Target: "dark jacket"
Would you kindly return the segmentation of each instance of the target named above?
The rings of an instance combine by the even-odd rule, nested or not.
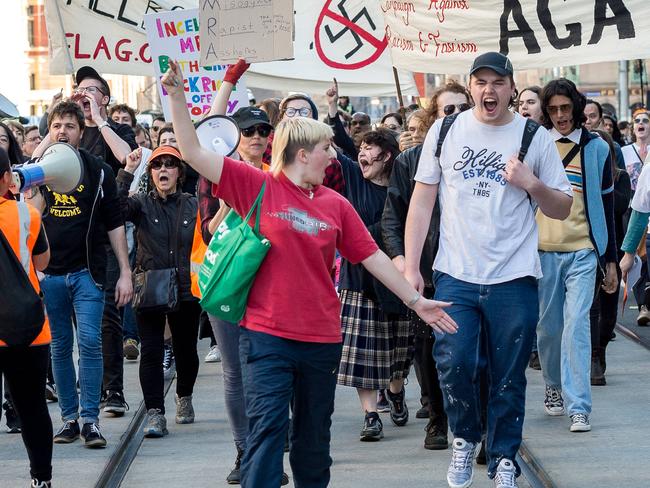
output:
[[[381,222],[383,239],[388,256],[392,259],[397,256],[405,256],[404,243],[405,225],[411,196],[415,185],[414,178],[416,174],[423,145],[418,145],[402,152],[395,160],[389,183],[385,205]],[[432,271],[433,263],[438,247],[440,219],[440,212],[439,205],[435,205],[420,262],[420,270],[426,286],[432,287]]]
[[[617,254],[619,262],[624,253],[621,250],[626,231],[626,221],[625,216],[628,210],[632,194],[630,178],[626,171],[618,168],[614,177],[614,213]]]
[[[124,224],[120,208],[115,177],[109,165],[80,147],[79,151],[84,165],[83,169],[89,180],[89,184],[94,196],[87,229],[85,236],[86,258],[86,265],[93,280],[99,288],[103,288],[105,281],[107,256],[106,251],[106,245],[110,243],[106,232],[116,229]],[[52,205],[52,197],[51,192],[45,190],[44,194],[48,205]],[[47,231],[48,223],[45,217],[44,224]],[[52,239],[54,232],[50,231],[49,234]]]
[[[138,193],[128,196],[129,188],[133,180],[133,175],[120,169],[117,179],[119,190],[120,202],[125,219],[136,224],[137,251],[136,256],[136,269],[148,270],[169,268],[178,266],[179,288],[179,297],[181,301],[190,301],[195,299],[191,293],[190,268],[190,259],[197,213],[197,198],[179,190],[165,199],[161,198],[155,190],[145,194]],[[183,200],[182,215],[178,221],[180,200]],[[174,239],[176,225],[179,225],[178,238]]]
[[[334,143],[340,148],[341,152],[354,161],[356,161],[358,157],[358,151],[352,139],[346,131],[338,114],[333,118],[327,117],[327,121],[334,133]]]

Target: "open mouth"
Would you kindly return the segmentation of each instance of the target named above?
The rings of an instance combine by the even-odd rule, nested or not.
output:
[[[492,113],[496,111],[497,105],[498,103],[496,99],[492,98],[485,98],[483,102],[483,105],[485,109],[488,113]]]
[[[69,143],[69,139],[68,138],[64,136],[61,136],[57,138],[57,142]]]
[[[525,111],[521,112],[521,114],[523,117],[530,118],[531,116],[531,114]]]
[[[646,129],[644,126],[640,125],[639,124],[637,131],[640,133],[644,133]]]
[[[167,182],[169,181],[169,177],[166,175],[160,175],[159,177],[159,181],[162,183]]]

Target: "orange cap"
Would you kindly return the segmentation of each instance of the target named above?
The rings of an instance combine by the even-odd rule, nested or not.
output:
[[[170,155],[182,161],[182,156],[178,149],[172,146],[168,145],[162,145],[154,149],[149,159],[149,163],[158,157],[164,155]]]

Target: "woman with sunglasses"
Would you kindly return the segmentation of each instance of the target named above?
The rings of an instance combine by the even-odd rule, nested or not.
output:
[[[403,131],[403,119],[400,114],[395,112],[391,112],[386,114],[381,118],[379,126],[393,131],[399,134]]]
[[[176,392],[176,424],[194,423],[192,396],[199,365],[197,343],[200,308],[197,299],[192,296],[190,280],[190,257],[197,212],[197,198],[181,191],[185,171],[180,152],[175,147],[162,145],[154,150],[148,162],[147,171],[154,188],[149,194],[137,193],[129,197],[129,188],[133,179],[133,174],[140,162],[139,149],[128,155],[125,168],[118,172],[117,181],[124,218],[136,225],[137,252],[136,257],[136,272],[170,268],[177,268],[178,288],[178,308],[170,311],[151,311],[135,310],[141,344],[141,354],[139,374],[147,415],[144,431],[145,437],[161,437],[168,434],[165,414],[163,365],[164,331],[166,321],[170,326],[177,373]]]
[[[242,483],[243,488],[279,486],[281,481],[283,452],[288,423],[289,403],[293,400],[294,412],[289,455],[296,486],[325,487],[329,484],[331,459],[329,449],[337,366],[340,359],[341,334],[337,299],[330,272],[337,248],[353,262],[360,262],[437,329],[452,333],[457,329],[442,309],[446,304],[422,299],[379,250],[349,202],[322,184],[330,158],[331,128],[319,122],[302,116],[281,122],[276,130],[272,171],[267,173],[201,148],[186,107],[180,66],[174,61],[161,81],[169,95],[174,124],[180,147],[186,161],[217,186],[216,193],[241,214],[247,213],[265,183],[265,191],[260,214],[260,231],[272,244],[255,278],[240,329],[240,350],[245,371],[246,410],[251,424],[242,464]]]
[[[637,186],[637,182],[641,173],[642,168],[650,150],[650,113],[645,109],[639,109],[634,112],[633,121],[633,143],[621,148],[625,162],[626,169],[630,177],[632,190],[634,192]]]

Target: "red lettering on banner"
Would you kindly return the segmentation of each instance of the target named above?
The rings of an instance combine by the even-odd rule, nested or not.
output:
[[[393,35],[390,27],[386,24],[385,31],[385,37],[389,46],[392,48],[399,49],[402,51],[414,51],[414,46],[412,40]]]
[[[97,59],[100,50],[104,51],[106,56],[109,60],[111,59],[111,55],[105,40],[104,36],[101,36],[97,44],[95,51],[93,55],[93,59]]]
[[[67,48],[73,52],[73,59],[103,59],[112,60],[113,55],[118,61],[127,63],[133,61],[141,61],[147,64],[153,62],[148,51],[149,45],[147,41],[134,50],[130,49],[133,45],[133,41],[129,39],[118,39],[113,46],[103,35],[96,41],[92,55],[81,50],[82,39],[80,33],[66,33],[65,37],[73,40],[73,45],[67,44]],[[133,56],[137,53],[137,57]]]
[[[437,17],[440,23],[443,23],[445,20],[445,9],[469,10],[469,5],[467,4],[467,0],[430,0],[430,3],[428,9],[429,10],[435,9]]]
[[[415,8],[413,3],[408,1],[389,0],[385,0],[385,4],[381,6],[382,11],[385,13],[392,9],[394,17],[397,17],[399,11],[402,15],[402,20],[405,25],[409,25],[409,17],[410,13],[415,13]]]

